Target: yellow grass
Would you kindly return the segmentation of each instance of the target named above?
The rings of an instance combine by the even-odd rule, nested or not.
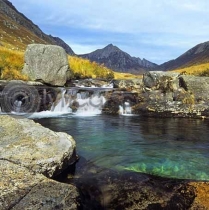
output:
[[[95,62],[92,62],[86,59],[81,58],[74,56],[68,56],[69,64],[70,68],[72,71],[74,75],[74,77],[83,78],[96,78],[109,79],[113,79],[114,77],[114,72],[103,65],[100,65]]]
[[[0,79],[9,80],[14,80],[12,79],[21,80],[28,80],[27,76],[26,76],[22,74],[22,70],[24,63],[24,55],[22,52],[13,50],[10,50],[3,47],[0,47]]]
[[[195,65],[193,66],[180,69],[172,70],[175,72],[183,73],[188,75],[203,76],[209,76],[209,63],[205,63],[203,64]]]
[[[136,75],[127,73],[123,73],[115,72],[110,69],[109,69],[103,65],[100,65],[94,62],[92,62],[86,59],[81,58],[74,56],[68,56],[69,64],[70,68],[73,72],[74,78],[95,78],[108,79],[110,80],[114,78],[117,79],[131,79],[140,78],[143,76],[139,75]],[[29,80],[26,76],[22,74],[22,70],[24,63],[24,52],[22,52],[15,50],[11,50],[0,46],[0,79],[11,80],[15,79],[20,80]]]

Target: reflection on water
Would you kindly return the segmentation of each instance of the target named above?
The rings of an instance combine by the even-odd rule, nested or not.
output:
[[[36,120],[45,126],[53,130],[66,132],[73,136],[77,143],[77,153],[85,158],[90,162],[105,168],[121,170],[128,170],[147,173],[166,177],[203,180],[209,180],[209,157],[208,122],[194,119],[177,119],[168,118],[164,119],[154,118],[141,118],[138,116],[107,116],[85,117],[77,117],[69,115],[61,118],[53,118]]]

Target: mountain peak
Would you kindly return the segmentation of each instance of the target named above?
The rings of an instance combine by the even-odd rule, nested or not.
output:
[[[145,72],[147,70],[151,70],[155,67],[157,66],[157,65],[147,60],[146,59],[142,60],[139,58],[133,57],[128,54],[112,44],[110,44],[105,47],[101,49],[99,49],[88,54],[80,55],[81,57],[86,58],[92,61],[94,61],[100,64],[103,64],[109,68],[119,72],[129,72],[138,74],[141,73]]]
[[[111,43],[112,44],[109,44],[105,47],[108,48],[106,47],[110,48],[108,47],[113,47],[115,46]]]
[[[103,49],[109,48],[112,49],[116,49],[121,50],[119,48],[111,43],[112,44],[109,44],[105,47]]]
[[[102,58],[104,56],[105,57],[109,56],[111,53],[120,52],[122,52],[120,49],[112,44],[110,44],[108,45],[102,49],[100,49],[100,52],[102,52]]]

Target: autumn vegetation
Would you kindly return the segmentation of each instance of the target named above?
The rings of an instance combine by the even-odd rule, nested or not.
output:
[[[6,48],[0,47],[0,79],[9,80],[29,80],[26,76],[22,74],[22,71],[24,63],[24,53],[19,51],[11,50],[10,50]],[[103,65],[100,65],[94,62],[91,62],[88,60],[76,57],[70,56],[68,56],[69,63],[70,68],[72,71],[72,77],[76,79],[85,78],[94,78],[109,79],[113,79],[114,77],[114,72]]]
[[[28,80],[27,76],[26,76],[21,73],[24,63],[23,53],[18,51],[13,51],[6,48],[0,47],[0,79],[9,80]]]
[[[96,62],[92,62],[86,59],[81,58],[74,56],[68,56],[69,64],[72,74],[72,78],[75,79],[93,78],[110,80],[114,78],[117,79],[129,79],[140,78],[140,75],[135,75],[127,73],[121,73],[112,71],[114,70],[109,69],[103,65],[97,64]],[[0,46],[0,79],[7,80],[28,80],[27,76],[22,74],[22,70],[24,63],[24,52],[19,51],[15,50],[11,50]],[[193,66],[180,69],[173,70],[173,71],[181,73],[188,75],[203,76],[209,76],[209,62],[204,64],[194,65]]]
[[[74,56],[68,56],[69,64],[72,73],[71,77],[74,79],[95,78],[100,79],[105,79],[110,80],[114,78],[119,79],[127,79],[136,78],[136,76],[132,74],[115,72],[110,69],[109,69],[103,65],[97,64],[96,62],[92,62],[86,59],[81,58]],[[22,70],[24,63],[24,52],[19,51],[15,50],[11,50],[3,47],[0,47],[0,79],[7,80],[28,80],[27,76],[26,76],[22,74]]]
[[[186,75],[202,76],[209,76],[209,63],[206,63],[202,64],[194,65],[189,67],[173,70],[176,72],[182,73]]]
[[[94,78],[105,79],[110,80],[114,78],[114,72],[103,65],[100,65],[95,62],[92,62],[86,59],[81,58],[73,56],[68,56],[69,63],[70,65],[70,69],[71,69],[73,73],[73,77],[76,79],[85,78]]]

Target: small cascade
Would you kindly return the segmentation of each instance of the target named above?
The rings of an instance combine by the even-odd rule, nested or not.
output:
[[[101,114],[101,111],[103,106],[105,102],[106,101],[104,97],[100,95],[95,94],[91,96],[90,97],[77,99],[78,104],[79,104],[76,114],[83,115],[88,115]]]
[[[106,97],[108,91],[112,91],[110,87],[111,85],[110,86],[105,88],[106,87],[86,88],[88,87],[81,88],[77,87],[69,88],[61,88],[59,92],[56,97],[56,99],[53,103],[50,110],[46,110],[38,112],[31,113],[26,117],[32,118],[36,118],[53,117],[71,114],[79,116],[92,116],[97,115],[102,113],[102,109],[106,101],[105,97]],[[16,114],[21,113],[27,101],[15,99],[13,104],[14,110],[12,114]],[[1,105],[0,108],[0,114],[5,114],[2,111]],[[46,98],[43,98],[43,101],[46,101]]]
[[[67,90],[63,88],[61,91],[61,98],[56,105],[53,105],[51,111],[56,112],[60,112],[67,113],[72,111],[69,106],[69,102],[66,98],[65,95],[66,91]]]
[[[100,87],[105,88],[113,88],[114,87],[113,83],[110,83],[106,85],[103,85]]]
[[[119,114],[122,115],[132,115],[132,110],[129,102],[124,102],[123,106],[120,105],[119,108]]]
[[[94,115],[101,114],[102,108],[105,102],[106,102],[105,98],[100,91],[92,91],[76,89],[67,89],[69,90],[63,89],[62,88],[61,97],[59,95],[59,97],[52,107],[51,112],[68,113],[72,113],[76,115],[83,116],[89,116]]]
[[[22,103],[22,101],[16,100],[15,99],[14,105],[16,114],[17,113],[19,113],[21,109]]]

